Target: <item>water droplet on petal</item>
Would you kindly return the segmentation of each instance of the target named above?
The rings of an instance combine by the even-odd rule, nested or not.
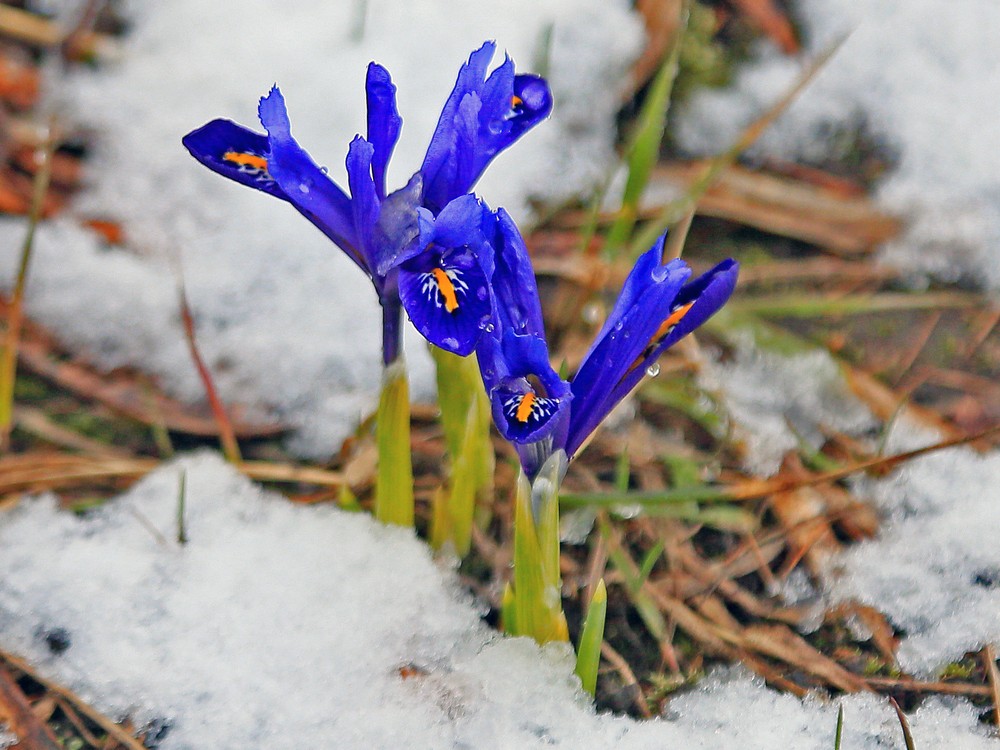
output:
[[[584,307],[581,313],[584,322],[594,325],[600,321],[602,312],[602,307],[599,303],[593,302],[584,306]]]
[[[322,166],[321,165],[320,170],[323,174],[327,174],[330,172],[329,171],[328,167],[324,166]]]
[[[485,301],[488,295],[486,288],[480,287],[477,291],[477,296],[480,301]]]
[[[664,281],[669,275],[669,268],[665,265],[659,265],[653,269],[651,273],[651,277],[653,281],[659,283]]]
[[[659,363],[655,362],[648,366],[646,370],[646,374],[650,377],[657,377],[660,372],[660,367]]]
[[[299,191],[304,194],[309,194],[310,190],[310,188],[308,184],[304,183],[300,183],[298,187],[299,187]]]
[[[620,319],[614,326],[614,330],[619,331],[623,328],[623,323]]]
[[[456,349],[460,346],[458,340],[453,337],[447,337],[442,340],[442,342],[445,346],[451,349]]]

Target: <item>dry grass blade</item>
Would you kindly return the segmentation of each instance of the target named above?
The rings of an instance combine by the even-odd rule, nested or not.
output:
[[[223,452],[230,463],[239,464],[242,458],[231,420],[215,386],[213,378],[199,351],[196,338],[194,321],[182,282],[179,288],[180,309],[183,326],[190,353],[201,380],[212,412],[217,424]]]
[[[61,746],[54,734],[34,713],[31,705],[13,677],[7,669],[0,664],[0,716],[6,717],[11,730],[19,739],[17,746],[29,750],[61,750]]]
[[[141,477],[162,465],[159,460],[146,458],[117,458],[44,453],[9,456],[0,459],[0,495],[21,491],[32,491],[79,486],[115,480],[131,481]],[[342,473],[314,467],[259,461],[245,461],[236,467],[247,476],[256,481],[338,487],[345,483]]]
[[[66,700],[78,711],[104,730],[115,741],[129,750],[147,750],[144,744],[137,740],[112,720],[89,705],[73,692],[53,681],[47,679],[35,672],[30,664],[10,653],[0,650],[0,659],[24,673],[43,686],[50,692]],[[57,743],[56,748],[62,748]]]
[[[899,220],[878,210],[867,196],[850,195],[801,180],[751,170],[732,164],[719,174],[717,181],[706,190],[697,203],[697,214],[736,222],[778,235],[808,242],[839,254],[854,255],[866,252],[898,234],[902,224]],[[704,172],[706,162],[674,162],[658,167],[652,181],[671,185],[681,185],[689,189]]]
[[[26,370],[82,398],[95,401],[118,413],[150,426],[162,425],[170,431],[191,435],[209,437],[218,435],[218,426],[214,419],[199,414],[182,404],[154,390],[151,384],[141,377],[129,372],[102,373],[81,362],[63,360],[56,356],[56,345],[51,335],[41,327],[30,321],[26,321],[19,350],[19,364]],[[232,421],[235,435],[242,438],[274,437],[288,430],[286,426],[274,423],[260,423],[240,419]]]
[[[6,5],[0,5],[0,35],[37,47],[54,48],[62,44],[67,37],[66,30],[58,23],[24,10]],[[106,36],[82,30],[75,42],[76,48],[87,57],[100,57],[110,55],[114,48],[112,41]]]
[[[924,682],[906,678],[866,677],[865,681],[873,688],[881,690],[922,694],[960,695],[971,697],[988,697],[991,692],[989,687],[970,683],[936,681],[932,682]]]
[[[1000,727],[1000,674],[998,674],[995,651],[993,645],[987,645],[982,652],[982,657],[989,687],[992,704],[992,711],[994,723],[997,727]]]
[[[800,50],[800,46],[792,26],[786,15],[779,8],[773,0],[732,0],[739,10],[757,26],[786,54],[797,54]]]
[[[915,750],[915,746],[908,722],[904,713],[895,699],[891,697],[889,699],[892,706],[896,712],[902,731],[907,750]]]

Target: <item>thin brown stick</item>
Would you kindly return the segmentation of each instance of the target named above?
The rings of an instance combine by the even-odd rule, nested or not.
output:
[[[864,677],[864,681],[871,687],[878,690],[888,690],[917,693],[929,693],[945,695],[959,695],[973,697],[986,697],[990,695],[990,690],[989,686],[958,682],[933,681],[929,682],[914,680],[910,678]]]
[[[993,646],[990,643],[983,648],[982,654],[992,702],[994,723],[1000,728],[1000,675],[998,672],[996,661],[996,654]]]
[[[33,712],[30,703],[8,670],[0,664],[0,714],[6,717],[11,730],[19,739],[18,747],[22,747],[26,750],[60,750],[61,746],[54,734]]]
[[[634,689],[633,702],[640,714],[645,718],[651,718],[652,715],[647,704],[647,699],[635,675],[624,658],[605,640],[601,647],[602,656],[613,666],[620,676],[626,689]]]
[[[182,282],[179,288],[180,310],[185,335],[191,356],[203,385],[212,412],[218,426],[223,453],[231,463],[238,465],[242,459],[239,447],[230,418],[214,384],[214,380],[200,353],[196,339],[194,321]]]
[[[40,675],[25,661],[14,655],[0,649],[0,659],[28,675],[35,681],[42,685],[50,692],[64,699],[74,706],[77,710],[103,729],[110,736],[129,750],[148,750],[145,746],[112,720],[89,705],[73,692],[59,684]]]

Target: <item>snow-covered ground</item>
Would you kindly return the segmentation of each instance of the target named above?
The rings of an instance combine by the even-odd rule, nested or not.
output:
[[[718,674],[670,704],[669,716],[649,723],[594,713],[572,673],[573,659],[565,645],[540,649],[528,639],[502,638],[479,623],[479,608],[458,588],[451,572],[434,564],[427,548],[408,531],[383,527],[367,516],[324,507],[296,506],[251,484],[214,454],[202,453],[161,468],[118,499],[81,517],[56,509],[53,499],[28,499],[0,521],[0,628],[4,643],[105,711],[159,728],[161,750],[336,748],[341,749],[456,748],[499,750],[562,747],[584,750],[650,750],[667,747],[755,750],[782,747],[832,749],[837,704],[814,699],[804,701],[766,689],[742,672]],[[920,746],[986,750],[997,747],[968,703],[934,701],[924,704],[911,719]],[[869,695],[843,698],[847,718],[844,746],[860,750],[901,746],[898,723],[887,702]],[[177,543],[177,490],[182,472],[186,477],[186,546]]]
[[[850,156],[835,149],[851,139],[839,136],[861,130],[899,162],[880,187],[879,197],[885,207],[906,216],[909,231],[885,249],[884,259],[903,269],[931,273],[947,280],[963,279],[1000,290],[1000,149],[1000,123],[995,102],[1000,101],[1000,69],[996,56],[996,34],[1000,24],[1000,4],[990,0],[797,0],[794,5],[803,23],[807,57],[816,54],[844,32],[852,35],[810,86],[766,133],[751,153],[756,156],[822,161]],[[798,76],[801,65],[762,43],[758,62],[740,69],[733,87],[695,96],[677,119],[679,142],[692,151],[712,153],[731,144],[740,130],[780,97]]]
[[[201,397],[177,322],[174,268],[180,258],[201,341],[228,398],[266,408],[299,427],[295,447],[306,455],[326,456],[372,403],[379,359],[375,297],[356,270],[291,208],[207,173],[182,152],[179,135],[218,115],[253,125],[256,100],[276,81],[282,85],[299,140],[339,178],[347,142],[363,125],[363,70],[373,57],[393,71],[406,124],[389,181],[399,185],[415,168],[459,64],[485,38],[495,38],[525,70],[546,56],[556,96],[555,115],[497,161],[481,185],[485,198],[525,220],[531,195],[555,199],[586,188],[610,158],[617,83],[642,40],[626,0],[521,0],[500,4],[439,1],[275,4],[257,0],[129,4],[136,23],[119,67],[54,83],[66,117],[96,130],[99,149],[89,163],[91,187],[73,211],[123,219],[129,250],[110,250],[68,220],[42,228],[29,291],[29,313],[107,365],[140,364],[183,398]],[[81,518],[57,510],[52,499],[30,499],[0,518],[0,640],[107,711],[162,726],[162,748],[336,747],[831,748],[836,705],[776,694],[739,672],[711,676],[700,688],[671,702],[668,717],[645,723],[595,714],[577,689],[567,651],[503,638],[480,625],[477,608],[411,534],[328,508],[298,507],[254,487],[211,454],[201,454],[159,470],[122,497]],[[997,121],[989,110],[1000,88],[991,29],[1000,27],[1000,12],[991,0],[956,0],[942,19],[939,2],[801,0],[813,50],[855,17],[865,20],[831,66],[761,146],[761,154],[820,156],[816,127],[865,115],[869,128],[895,146],[900,166],[883,187],[881,199],[919,219],[890,253],[917,267],[945,269],[957,258],[964,272],[1000,286]],[[913,462],[898,477],[862,486],[887,514],[882,537],[843,557],[827,595],[873,601],[908,632],[899,652],[903,666],[927,671],[999,637],[998,456],[957,449]],[[786,362],[750,352],[715,374],[759,468],[766,470],[799,436],[810,439],[817,423],[864,431],[870,418],[837,384],[835,368],[817,355]],[[795,73],[775,57],[744,73],[734,92],[697,98],[681,123],[689,147],[714,148],[777,95]],[[911,719],[918,743],[929,746],[996,748],[967,702],[926,702]],[[844,748],[901,746],[895,717],[883,701],[851,695]],[[0,277],[10,279],[22,223],[0,222]],[[175,542],[178,480],[186,474],[188,545]],[[418,391],[431,383],[420,343],[408,348]],[[795,397],[775,403],[775,381]]]

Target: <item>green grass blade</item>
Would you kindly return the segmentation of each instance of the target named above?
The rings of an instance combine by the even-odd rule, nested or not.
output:
[[[607,606],[607,592],[604,580],[600,579],[595,589],[584,623],[577,649],[577,659],[575,673],[579,676],[583,689],[593,696],[595,692],[606,618]]]
[[[847,37],[843,36],[838,39],[812,62],[788,91],[760,117],[748,126],[728,149],[711,159],[698,179],[694,181],[685,195],[666,205],[656,217],[634,238],[629,253],[634,257],[651,247],[661,234],[694,209],[700,199],[728,167],[732,165],[745,150],[749,148],[788,107],[813,79],[840,48]]]
[[[42,161],[35,175],[26,234],[22,246],[17,274],[8,310],[7,323],[3,338],[0,342],[0,452],[7,450],[13,423],[13,404],[17,365],[17,355],[23,318],[23,303],[36,229],[42,214],[44,198],[47,192],[51,175],[51,166],[54,144],[51,135],[41,151]],[[50,134],[55,123],[50,123]]]
[[[835,746],[834,750],[841,750],[843,725],[844,719],[844,713],[843,704],[841,704],[838,709],[838,714],[835,735]]]
[[[471,547],[472,528],[478,499],[492,493],[495,456],[490,438],[490,405],[482,384],[475,356],[461,357],[431,346],[432,356],[435,362],[441,423],[451,461],[447,499],[435,505],[431,537],[432,546],[439,549],[449,542],[458,556],[464,557]]]
[[[561,579],[559,565],[559,535],[558,494],[567,459],[564,452],[560,451],[551,457],[541,469],[533,484],[529,484],[527,477],[521,472],[518,478],[515,500],[514,551],[514,620],[516,624],[515,634],[529,636],[540,643],[568,640],[568,629],[561,603]]]
[[[378,466],[375,502],[375,517],[383,523],[412,527],[414,520],[413,478],[410,443],[410,408],[408,383],[404,361],[400,358],[384,368],[383,382],[376,424],[376,439],[378,450]]]
[[[605,245],[605,255],[612,257],[625,246],[634,229],[639,214],[640,202],[654,167],[659,159],[673,84],[678,72],[678,62],[682,39],[686,29],[688,16],[688,3],[684,2],[681,12],[681,16],[671,47],[651,85],[639,115],[636,129],[626,150],[626,161],[628,168],[628,175],[620,209],[608,233]]]

